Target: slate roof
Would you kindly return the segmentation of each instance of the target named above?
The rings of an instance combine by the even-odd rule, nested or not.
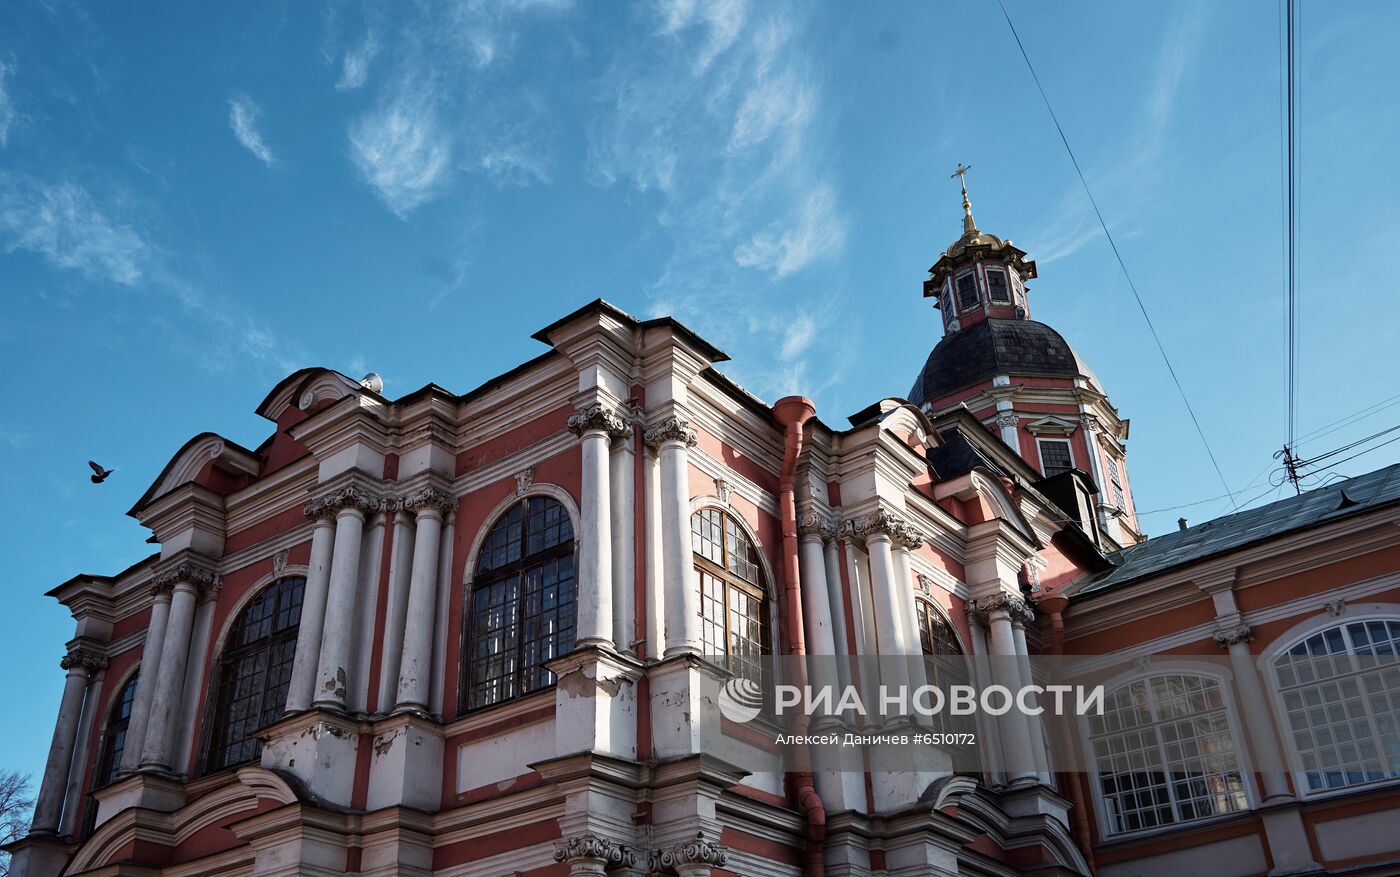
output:
[[[940,480],[951,479],[974,469],[980,467],[1001,475],[1010,475],[1004,469],[985,455],[956,428],[941,432],[942,444],[927,451],[927,461]]]
[[[1400,463],[1322,487],[1257,508],[1243,511],[1160,536],[1110,555],[1114,568],[1108,571],[1087,576],[1066,587],[1065,594],[1085,596],[1110,590],[1156,574],[1298,531],[1371,511],[1400,502]]]
[[[1025,320],[986,319],[944,337],[931,352],[910,393],[909,400],[917,406],[1001,374],[1020,375],[1078,376],[1081,370],[1075,353],[1061,335],[1046,324]]]

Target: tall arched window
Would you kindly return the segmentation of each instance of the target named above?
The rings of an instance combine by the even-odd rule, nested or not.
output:
[[[766,591],[754,544],[730,514],[710,507],[692,514],[692,541],[700,596],[702,639],[706,654],[726,667],[737,676],[762,683],[763,671],[760,656],[769,653]]]
[[[130,721],[132,708],[139,675],[134,673],[124,685],[112,703],[103,735],[98,767],[95,777],[94,787],[99,788],[115,782],[125,748],[125,740]]]
[[[1166,673],[1136,680],[1107,693],[1103,715],[1090,716],[1090,742],[1098,777],[1098,790],[1108,834],[1118,834],[1196,820],[1247,809],[1244,782],[1220,682],[1212,678],[1188,673]]]
[[[471,588],[468,663],[465,709],[475,709],[496,704],[551,685],[555,676],[544,666],[547,661],[573,650],[575,622],[574,535],[569,515],[560,503],[544,496],[526,497],[497,520],[485,538],[477,563]]]
[[[210,736],[205,768],[211,772],[251,761],[260,755],[261,744],[252,734],[278,720],[284,712],[295,651],[305,584],[304,577],[288,577],[269,585],[248,603],[230,629],[216,673],[216,685],[210,722]]]
[[[916,599],[915,605],[921,649],[924,656],[927,683],[947,693],[952,685],[967,685],[970,675],[961,644],[951,624],[930,600]],[[965,732],[974,730],[975,722],[971,717],[950,715],[948,711],[940,711],[930,718],[932,725],[941,732]]]
[[[1400,777],[1400,668],[1395,657],[1400,654],[1400,619],[1345,622],[1310,635],[1273,660],[1274,671],[1306,792],[1321,791]]]
[[[928,600],[916,600],[916,611],[918,619],[920,642],[923,654],[937,657],[962,655],[963,651],[952,625]]]

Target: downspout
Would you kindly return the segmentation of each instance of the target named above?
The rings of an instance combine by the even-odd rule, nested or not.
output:
[[[1078,772],[1066,777],[1072,803],[1071,820],[1077,843],[1092,873],[1097,871],[1093,855],[1085,791]],[[1058,592],[1054,592],[1038,600],[1038,608],[1050,616],[1051,624],[1050,654],[1057,658],[1063,655],[1064,635],[1063,613],[1068,606],[1069,598]],[[1072,732],[1057,722],[1063,742],[1067,746],[1072,745]]]
[[[779,499],[782,535],[782,555],[784,579],[784,626],[787,633],[787,654],[799,658],[793,662],[797,685],[805,687],[807,683],[805,636],[803,622],[795,491],[797,462],[802,450],[805,423],[815,414],[814,404],[803,396],[789,396],[777,401],[773,408],[776,419],[786,429],[784,457],[780,474]],[[807,750],[803,747],[798,749],[798,770],[792,775],[797,806],[804,813],[806,824],[806,841],[804,874],[808,877],[824,877],[824,843],[826,832],[826,809],[816,790]],[[805,737],[809,718],[799,712],[797,734]]]

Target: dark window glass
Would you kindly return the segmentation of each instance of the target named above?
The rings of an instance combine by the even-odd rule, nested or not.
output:
[[[993,303],[1004,304],[1011,304],[1011,297],[1005,272],[1000,270],[987,270],[987,279],[990,299]]]
[[[229,633],[219,665],[206,768],[210,772],[252,761],[260,755],[261,743],[252,735],[279,719],[284,712],[295,651],[305,584],[305,578],[291,577],[277,581],[261,592],[245,607]]]
[[[135,673],[126,683],[112,704],[103,737],[100,758],[94,787],[103,787],[115,781],[124,752],[126,735],[130,720],[138,678]]]
[[[731,516],[717,509],[703,509],[692,515],[692,542],[700,594],[702,640],[707,655],[737,675],[762,684],[763,670],[760,656],[768,654],[766,597],[755,546]]]
[[[471,596],[465,709],[476,709],[500,703],[551,685],[555,677],[543,664],[572,650],[574,642],[574,567],[572,522],[560,503],[545,497],[529,497],[501,516],[486,536],[479,557]]]
[[[1039,444],[1043,474],[1048,477],[1070,470],[1073,466],[1069,442],[1061,440],[1041,440]]]
[[[978,296],[976,286],[975,276],[970,273],[957,277],[957,292],[960,311],[967,311],[975,307],[978,303]]]

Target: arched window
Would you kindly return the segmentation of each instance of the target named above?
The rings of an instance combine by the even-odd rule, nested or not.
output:
[[[216,685],[210,722],[210,737],[205,770],[212,772],[253,760],[259,756],[261,744],[252,734],[279,719],[284,712],[295,651],[305,584],[303,577],[288,577],[269,585],[248,603],[230,629],[216,673]]]
[[[544,496],[527,497],[499,518],[485,538],[474,572],[470,604],[468,664],[465,709],[476,709],[496,704],[549,686],[555,679],[544,663],[573,649],[575,624],[574,535],[569,515],[560,503]]]
[[[115,782],[125,748],[125,740],[130,721],[132,708],[139,675],[134,673],[123,686],[113,702],[103,735],[94,787],[99,788]]]
[[[1136,680],[1107,693],[1103,715],[1090,716],[1090,739],[1107,833],[1117,834],[1196,820],[1248,809],[1243,776],[1220,683],[1213,678],[1187,673],[1166,673]]]
[[[1400,777],[1400,670],[1395,657],[1400,654],[1400,619],[1345,622],[1310,635],[1274,659],[1273,666],[1295,752],[1299,759],[1306,791],[1322,791]]]
[[[763,672],[760,656],[769,653],[766,589],[763,582],[755,546],[732,516],[711,507],[692,514],[692,542],[700,596],[702,639],[705,653],[738,676],[762,683]]]
[[[916,611],[918,619],[920,642],[924,654],[930,656],[958,656],[964,654],[952,625],[928,600],[916,600]]]

